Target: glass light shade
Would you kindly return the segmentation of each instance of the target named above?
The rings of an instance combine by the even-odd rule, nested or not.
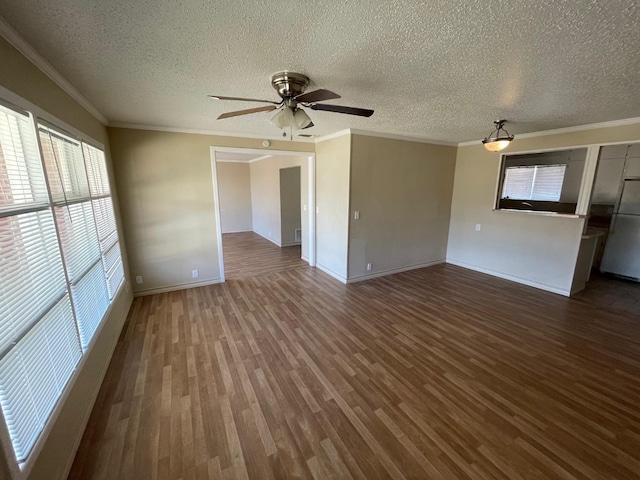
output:
[[[312,122],[309,116],[302,109],[298,109],[294,112],[291,108],[287,107],[279,111],[271,120],[274,125],[281,129],[290,128],[297,130],[303,129],[311,124]]]
[[[293,126],[294,122],[294,112],[289,108],[284,108],[277,113],[271,120],[272,123],[280,129],[284,129],[284,128]]]
[[[510,143],[512,139],[497,139],[489,141],[483,142],[486,149],[491,152],[498,152],[506,148]]]
[[[299,129],[303,129],[310,125],[311,124],[311,120],[309,116],[303,110],[299,109],[294,113],[295,128],[296,126],[298,130]]]

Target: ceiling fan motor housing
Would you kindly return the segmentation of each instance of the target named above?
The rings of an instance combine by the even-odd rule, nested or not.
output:
[[[286,71],[282,71],[274,74],[271,79],[272,85],[283,99],[289,99],[304,93],[310,83],[310,79],[305,75],[298,73]]]

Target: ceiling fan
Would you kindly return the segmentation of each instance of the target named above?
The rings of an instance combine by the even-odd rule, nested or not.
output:
[[[248,109],[223,113],[219,116],[218,120],[244,115],[275,110],[280,110],[271,120],[276,126],[282,129],[301,130],[314,126],[312,120],[301,107],[305,107],[310,109],[366,117],[370,117],[374,112],[373,110],[321,103],[317,102],[341,98],[338,94],[325,89],[320,89],[305,93],[311,82],[308,76],[299,73],[284,71],[273,74],[271,84],[281,98],[280,102],[249,98],[209,95],[209,97],[220,100],[228,100],[266,103],[270,105]],[[286,132],[282,135],[286,136]]]

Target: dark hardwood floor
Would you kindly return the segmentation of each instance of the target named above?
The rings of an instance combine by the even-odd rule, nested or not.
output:
[[[254,232],[240,232],[222,234],[225,272],[226,279],[242,279],[257,275],[308,267],[308,263],[301,259],[301,246],[279,247]]]
[[[440,265],[346,286],[311,267],[255,276],[222,284],[135,299],[69,477],[73,479],[286,479],[636,479],[640,471],[640,324],[635,317],[609,312],[589,304],[448,265]]]

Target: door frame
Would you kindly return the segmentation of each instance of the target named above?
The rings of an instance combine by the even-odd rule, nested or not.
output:
[[[211,146],[210,149],[214,203],[214,209],[219,262],[220,278],[221,283],[225,281],[223,250],[222,239],[220,206],[216,154],[224,152],[227,153],[235,153],[254,154],[266,156],[294,156],[307,158],[308,176],[308,194],[307,205],[308,223],[309,227],[307,232],[309,249],[308,256],[308,260],[309,266],[315,267],[316,263],[316,212],[315,157],[315,152],[285,151],[248,148]]]

